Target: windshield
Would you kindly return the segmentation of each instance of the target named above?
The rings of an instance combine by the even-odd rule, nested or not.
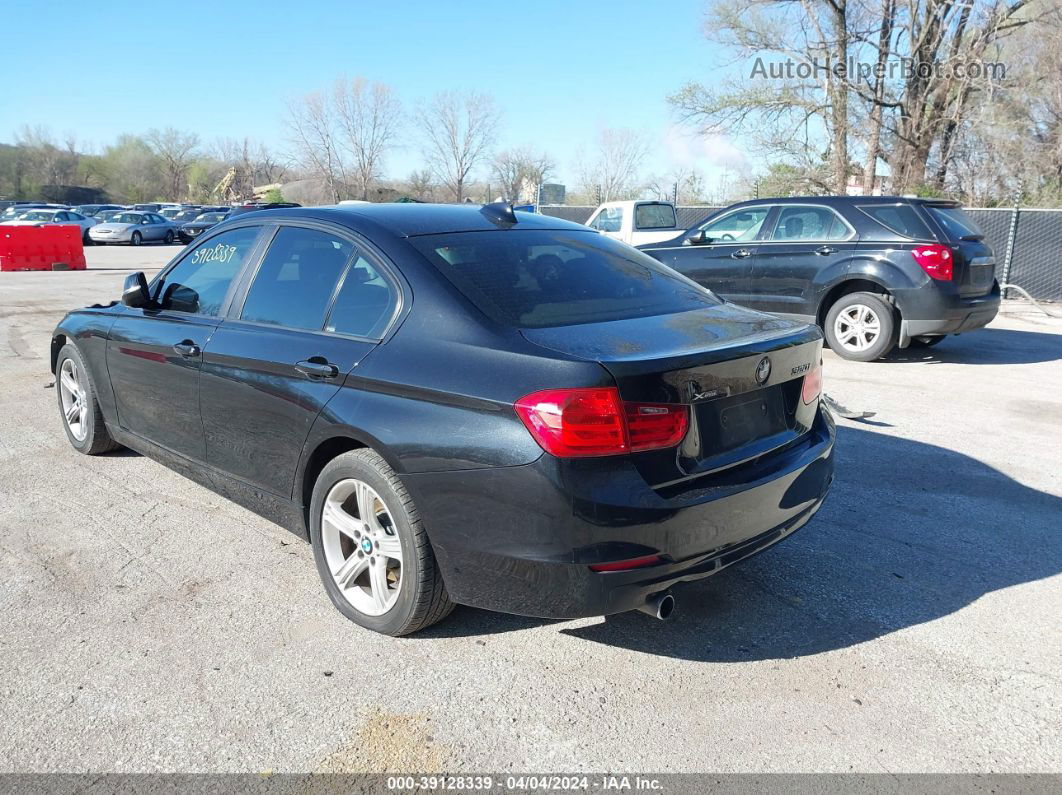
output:
[[[171,219],[173,218],[182,212],[179,208],[165,208],[160,211],[159,214],[167,218]]]
[[[217,212],[210,213],[203,213],[194,219],[198,222],[208,222],[212,223],[221,221],[226,217],[227,213]]]
[[[25,208],[12,208],[4,211],[0,218],[7,220],[18,218],[28,212]]]
[[[143,217],[141,214],[124,212],[118,214],[109,221],[113,223],[134,224],[140,223]]]
[[[543,328],[676,313],[719,304],[719,300],[708,291],[637,250],[609,238],[590,232],[510,230],[448,234],[410,238],[410,243],[435,265],[475,306],[495,321],[518,328]]]
[[[949,238],[954,240],[969,237],[983,238],[983,233],[977,225],[962,209],[957,207],[937,206],[929,205],[928,210],[946,232]]]
[[[96,218],[102,222],[112,222],[114,218],[121,214],[122,211],[118,210],[112,210],[99,213],[97,213]]]

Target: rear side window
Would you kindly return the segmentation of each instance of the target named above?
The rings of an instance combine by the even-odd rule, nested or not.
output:
[[[329,233],[310,229],[283,226],[276,234],[247,293],[241,316],[243,320],[298,329],[319,330],[323,327],[326,315],[338,282],[354,250],[352,243]]]
[[[932,239],[933,236],[915,207],[907,204],[886,205],[864,205],[859,207],[860,210],[891,231],[906,237],[916,239]]]
[[[509,230],[438,235],[410,238],[410,242],[483,313],[498,322],[518,328],[544,328],[676,313],[720,303],[710,292],[644,254],[610,238],[590,233],[536,230]]]
[[[156,296],[161,309],[213,316],[218,315],[232,280],[239,271],[245,258],[251,251],[259,232],[260,227],[245,227],[225,232],[205,241],[183,257],[165,276],[157,289]]]
[[[803,241],[838,240],[846,238],[849,234],[849,230],[842,220],[830,209],[823,207],[790,206],[781,208],[771,239],[775,241]]]
[[[977,225],[961,208],[927,205],[927,209],[944,230],[950,239],[957,240],[964,238],[983,238],[983,233]]]
[[[397,289],[374,264],[359,255],[345,275],[325,329],[330,332],[373,338],[380,338],[394,311],[398,297]]]
[[[640,229],[653,229],[674,228],[677,222],[674,207],[666,204],[642,204],[635,207],[635,228]]]

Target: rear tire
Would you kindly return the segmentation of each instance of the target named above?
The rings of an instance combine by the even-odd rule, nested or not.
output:
[[[164,241],[166,245],[172,245],[174,240],[174,234],[172,230],[168,230],[166,234]]]
[[[897,342],[898,330],[894,309],[878,294],[867,292],[855,292],[840,297],[830,308],[826,316],[823,330],[829,347],[842,358],[854,361],[872,361],[882,357],[894,348]]]
[[[447,594],[435,556],[414,502],[385,460],[374,450],[360,449],[340,455],[327,464],[315,482],[310,508],[310,536],[317,568],[331,601],[343,616],[368,629],[395,637],[416,632],[445,618],[454,607]]]
[[[60,413],[68,439],[75,449],[87,455],[95,455],[111,451],[121,446],[112,439],[107,429],[96,397],[97,393],[91,374],[76,346],[68,343],[61,349],[57,358],[55,374],[55,385]]]
[[[139,231],[135,231],[131,234],[130,243],[133,246],[137,246],[141,245],[142,240],[142,236]]]
[[[87,228],[83,233],[82,239],[83,241],[83,246],[89,246],[93,245],[93,241],[89,235]]]

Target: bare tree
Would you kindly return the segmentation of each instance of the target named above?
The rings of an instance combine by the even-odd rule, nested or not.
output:
[[[487,156],[495,140],[501,117],[491,96],[469,92],[443,92],[438,94],[416,114],[416,122],[424,137],[423,148],[424,158],[437,178],[458,203],[464,200],[470,174]]]
[[[390,86],[379,82],[371,83],[359,76],[351,80],[338,79],[334,88],[334,102],[338,124],[343,132],[343,144],[351,156],[351,170],[361,199],[368,200],[371,185],[379,179],[383,158],[395,142],[401,121],[401,103]]]
[[[500,151],[493,159],[491,165],[491,175],[494,182],[498,183],[501,195],[513,202],[525,200],[535,202],[536,196],[532,194],[554,171],[555,163],[551,156],[543,152],[536,152],[528,147]]]
[[[345,181],[345,170],[339,147],[339,133],[335,110],[327,97],[319,93],[311,93],[289,104],[287,121],[296,159],[316,177],[323,180],[332,202],[339,202],[342,185]]]
[[[430,169],[423,169],[413,171],[406,180],[406,187],[409,193],[410,197],[423,201],[433,201],[435,196],[435,190],[436,186],[433,174]]]
[[[589,157],[581,157],[577,167],[582,188],[589,195],[595,195],[599,189],[601,202],[629,198],[639,185],[639,174],[649,151],[649,141],[634,129],[603,129],[598,137],[594,154]]]
[[[160,161],[165,172],[168,197],[172,200],[177,200],[187,192],[185,181],[186,172],[194,159],[200,142],[197,134],[182,132],[172,128],[162,130],[150,129],[145,136],[145,140]]]

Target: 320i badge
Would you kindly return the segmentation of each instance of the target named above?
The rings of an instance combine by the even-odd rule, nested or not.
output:
[[[64,426],[75,449],[93,455],[123,445],[149,455],[309,539],[326,591],[339,611],[362,626],[395,636],[416,631],[444,618],[456,603],[541,617],[578,617],[641,609],[665,619],[675,607],[672,586],[714,573],[787,537],[817,512],[832,481],[834,422],[820,401],[822,338],[817,328],[731,305],[648,256],[582,226],[497,206],[369,205],[265,211],[240,216],[213,227],[153,279],[130,275],[120,303],[71,312],[54,331],[51,359]]]

